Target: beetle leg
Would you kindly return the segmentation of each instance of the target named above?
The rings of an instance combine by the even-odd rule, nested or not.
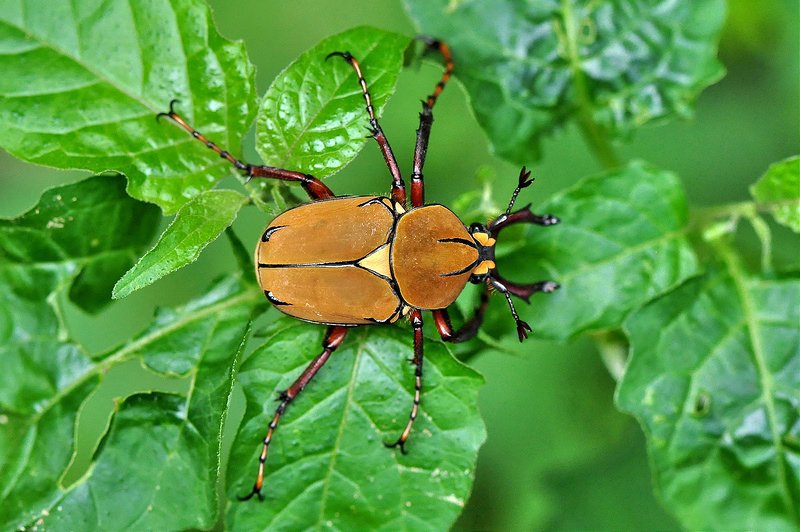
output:
[[[437,50],[443,57],[445,64],[445,69],[432,94],[422,101],[422,111],[419,116],[419,126],[416,132],[416,139],[411,180],[411,201],[413,207],[424,206],[424,193],[423,170],[428,147],[430,133],[433,120],[432,109],[452,74],[454,67],[450,50],[447,44],[436,39],[421,36],[420,38],[426,44],[429,49]]]
[[[560,222],[559,218],[550,214],[540,215],[535,214],[530,211],[530,204],[525,207],[512,213],[500,215],[497,219],[488,224],[488,229],[492,237],[496,237],[502,229],[511,225],[519,223],[528,223],[545,226],[555,225]]]
[[[263,496],[261,492],[263,485],[265,465],[268,453],[268,447],[273,438],[273,434],[280,420],[281,416],[292,401],[305,387],[318,371],[325,363],[333,352],[341,345],[347,333],[348,327],[330,326],[327,331],[323,344],[323,350],[306,368],[288,389],[280,394],[280,402],[270,423],[264,439],[260,456],[257,476],[254,486],[249,494],[239,498],[242,502],[256,496],[263,501]]]
[[[454,331],[450,319],[447,309],[434,310],[433,315],[436,326],[442,339],[447,342],[458,343],[472,339],[477,333],[482,324],[489,300],[489,293],[488,284],[481,294],[480,301],[472,318],[465,322],[458,330]]]
[[[266,166],[252,165],[241,161],[196,130],[173,110],[177,100],[171,100],[169,112],[157,114],[155,118],[168,117],[207,147],[229,162],[245,176],[249,178],[256,177],[272,178],[282,180],[299,182],[312,200],[327,199],[335,196],[329,187],[313,176],[294,171]]]
[[[329,53],[326,59],[336,56],[342,58],[349,63],[356,73],[366,105],[367,112],[369,116],[370,130],[371,136],[375,139],[379,146],[392,177],[392,187],[391,192],[392,198],[404,206],[406,205],[406,191],[404,182],[400,171],[399,166],[388,141],[375,115],[374,109],[366,81],[363,76],[359,63],[349,52],[336,52]]]
[[[247,172],[244,174],[248,177],[262,177],[290,181],[298,181],[312,200],[326,199],[336,197],[331,189],[316,177],[298,172],[267,166],[256,166],[248,165]]]
[[[411,312],[409,317],[414,331],[414,357],[412,361],[415,365],[415,384],[413,404],[406,427],[403,431],[398,440],[392,443],[385,443],[386,446],[391,448],[399,446],[402,453],[406,455],[405,444],[412,430],[412,426],[418,414],[421,397],[422,381],[423,351],[423,345],[422,316],[420,310],[416,309]]]
[[[494,270],[491,277],[504,286],[509,293],[524,300],[526,303],[530,303],[530,297],[536,292],[550,293],[560,288],[559,284],[553,281],[542,281],[530,284],[518,284],[507,280]]]

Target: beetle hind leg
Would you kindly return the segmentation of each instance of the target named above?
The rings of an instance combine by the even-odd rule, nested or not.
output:
[[[307,367],[288,389],[280,393],[279,398],[280,402],[268,427],[266,435],[263,441],[256,480],[250,492],[244,496],[236,497],[241,501],[249,500],[255,496],[260,500],[264,499],[262,492],[265,468],[269,446],[281,417],[288,406],[305,387],[343,341],[348,330],[346,327],[330,326],[323,342],[323,350]]]
[[[421,311],[417,310],[413,310],[410,315],[410,319],[414,332],[414,357],[412,360],[415,366],[415,383],[413,403],[407,424],[400,436],[395,442],[384,442],[385,446],[390,448],[399,447],[402,454],[406,454],[405,445],[411,432],[413,424],[418,415],[421,398],[422,380],[423,352],[423,336]]]

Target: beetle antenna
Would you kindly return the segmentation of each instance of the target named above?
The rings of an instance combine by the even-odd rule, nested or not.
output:
[[[529,186],[533,183],[534,179],[530,179],[531,172],[527,170],[525,166],[523,166],[520,172],[518,180],[518,184],[513,193],[510,201],[505,213],[506,216],[510,215],[520,190]]]

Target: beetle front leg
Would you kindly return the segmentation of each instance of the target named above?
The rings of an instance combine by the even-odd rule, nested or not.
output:
[[[262,177],[288,181],[299,182],[312,200],[317,200],[336,197],[329,187],[313,176],[299,172],[261,165],[253,165],[241,161],[196,130],[178,114],[173,109],[178,100],[171,100],[169,111],[156,115],[157,120],[163,117],[169,118],[207,147],[229,162],[247,178]]]
[[[414,357],[412,361],[415,366],[415,386],[413,403],[407,424],[398,440],[393,443],[385,443],[386,446],[391,448],[399,446],[402,453],[406,455],[405,444],[411,432],[413,423],[417,417],[421,400],[423,357],[423,345],[422,316],[420,310],[413,310],[409,316],[414,332]]]
[[[424,205],[424,184],[423,169],[428,147],[433,118],[432,110],[438,98],[452,74],[454,67],[451,53],[447,44],[441,41],[427,37],[420,37],[429,49],[438,50],[445,62],[445,70],[433,93],[428,96],[422,103],[422,111],[419,116],[419,126],[416,133],[416,139],[411,180],[411,202],[413,207],[419,207]]]
[[[489,289],[487,284],[481,294],[480,301],[474,312],[473,317],[468,320],[457,330],[453,330],[450,318],[447,309],[434,310],[433,314],[436,326],[443,341],[454,343],[460,343],[474,338],[482,324],[489,300]]]
[[[300,393],[337,348],[341,345],[347,333],[348,327],[330,326],[327,331],[323,344],[323,350],[306,368],[303,372],[286,391],[282,392],[280,396],[280,403],[276,410],[272,420],[269,424],[267,432],[263,442],[262,449],[259,459],[257,478],[251,491],[248,495],[239,498],[242,502],[256,496],[263,501],[263,496],[261,492],[263,486],[265,466],[269,447],[275,430],[283,413],[295,397]]]

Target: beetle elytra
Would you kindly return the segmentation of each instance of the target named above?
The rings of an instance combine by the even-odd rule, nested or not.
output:
[[[439,204],[425,204],[423,170],[433,118],[432,110],[454,69],[450,48],[438,39],[422,38],[429,49],[439,52],[446,63],[444,72],[434,91],[422,104],[411,173],[410,198],[392,149],[375,115],[372,100],[358,61],[349,52],[333,52],[325,58],[338,57],[348,62],[356,74],[365,101],[371,136],[377,141],[392,178],[390,196],[335,196],[329,187],[315,177],[297,171],[244,163],[202,135],[174,111],[174,100],[168,112],[157,115],[168,117],[249,178],[260,177],[300,183],[312,201],[283,212],[267,226],[256,249],[256,274],[266,297],[279,311],[299,319],[328,326],[321,352],[280,396],[280,401],[262,444],[256,480],[251,492],[240,499],[261,498],[268,448],[283,413],[345,339],[349,327],[379,323],[392,323],[406,317],[412,325],[415,369],[414,397],[409,419],[399,438],[386,446],[399,448],[403,452],[420,407],[423,367],[422,311],[431,311],[440,336],[447,342],[462,342],[475,336],[482,322],[492,290],[503,294],[514,318],[520,342],[532,328],[518,317],[511,295],[528,301],[535,292],[551,292],[559,286],[550,280],[527,284],[516,284],[500,276],[495,260],[495,244],[502,229],[520,223],[548,226],[559,222],[555,216],[533,214],[528,206],[512,212],[519,191],[533,183],[524,166],[506,211],[488,224],[473,223],[468,229],[452,211]],[[447,310],[468,282],[485,285],[473,316],[454,331]]]

